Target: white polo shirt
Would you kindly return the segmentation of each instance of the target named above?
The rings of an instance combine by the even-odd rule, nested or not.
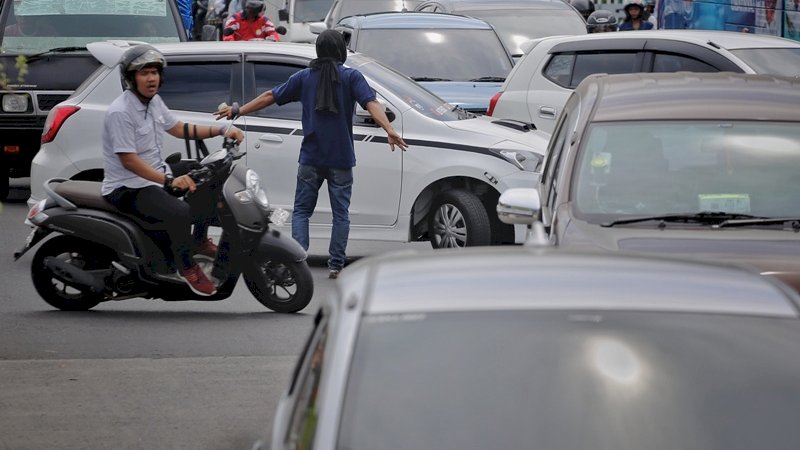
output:
[[[156,169],[167,173],[171,173],[161,154],[164,132],[179,123],[157,94],[146,104],[142,103],[132,91],[126,89],[109,107],[105,116],[103,134],[104,178],[101,191],[102,195],[107,195],[119,187],[140,188],[159,184],[145,179],[126,169],[117,154],[122,153],[136,153],[147,163]]]

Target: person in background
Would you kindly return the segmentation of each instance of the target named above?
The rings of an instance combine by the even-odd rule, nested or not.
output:
[[[242,0],[244,6],[242,10],[232,15],[227,18],[223,27],[223,41],[256,40],[267,39],[276,41],[280,41],[280,35],[277,31],[273,23],[264,14],[265,4],[260,0]]]
[[[587,33],[596,33],[617,31],[618,27],[618,21],[615,15],[611,11],[605,10],[598,10],[591,13],[587,19]]]
[[[647,19],[644,15],[645,13],[642,0],[629,0],[631,1],[624,6],[625,18],[619,27],[619,31],[626,31],[649,30],[654,28],[653,24],[647,20]]]
[[[227,104],[215,112],[218,120],[247,114],[272,105],[300,101],[303,107],[302,122],[303,138],[300,149],[296,189],[291,224],[293,238],[307,250],[309,246],[309,220],[316,206],[319,190],[325,181],[327,185],[333,217],[328,260],[329,278],[337,278],[346,261],[346,250],[350,226],[349,210],[353,180],[353,168],[356,164],[353,140],[353,117],[356,102],[368,111],[376,123],[385,130],[391,151],[397,146],[404,150],[408,147],[400,135],[393,128],[375,94],[359,70],[342,66],[348,54],[342,33],[334,30],[324,30],[316,40],[317,58],[311,61],[308,68],[296,72],[285,83],[263,93],[237,110]]]
[[[193,39],[193,23],[194,19],[193,17],[192,6],[193,0],[177,0],[176,3],[178,7],[182,20],[185,30],[189,39]]]

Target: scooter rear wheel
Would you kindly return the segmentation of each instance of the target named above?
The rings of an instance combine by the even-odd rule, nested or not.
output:
[[[84,240],[66,236],[57,236],[43,243],[33,258],[31,268],[32,280],[35,288],[41,297],[50,305],[61,310],[72,311],[84,311],[92,308],[104,300],[103,295],[77,289],[64,283],[55,277],[51,271],[45,266],[44,258],[53,257],[73,265],[83,270],[90,270],[105,269],[109,267],[113,257],[108,249]]]
[[[259,261],[256,268],[249,273],[243,274],[246,284],[252,295],[264,306],[274,311],[284,313],[292,313],[300,311],[308,305],[313,295],[313,277],[306,261],[299,262],[277,257]]]

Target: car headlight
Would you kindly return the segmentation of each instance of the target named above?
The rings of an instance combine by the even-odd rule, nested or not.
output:
[[[543,159],[542,155],[540,155],[531,151],[515,149],[491,149],[497,154],[516,166],[521,170],[532,172],[540,172]]]
[[[269,206],[268,198],[265,191],[261,187],[261,183],[259,175],[251,169],[248,169],[245,176],[245,190],[235,194],[235,198],[242,203],[249,203],[254,201],[263,208],[267,209]]]

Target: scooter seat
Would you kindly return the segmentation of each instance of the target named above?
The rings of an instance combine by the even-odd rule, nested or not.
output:
[[[54,191],[76,205],[90,208],[104,210],[119,214],[123,213],[106,200],[101,194],[102,182],[70,180],[59,184],[55,186]]]

